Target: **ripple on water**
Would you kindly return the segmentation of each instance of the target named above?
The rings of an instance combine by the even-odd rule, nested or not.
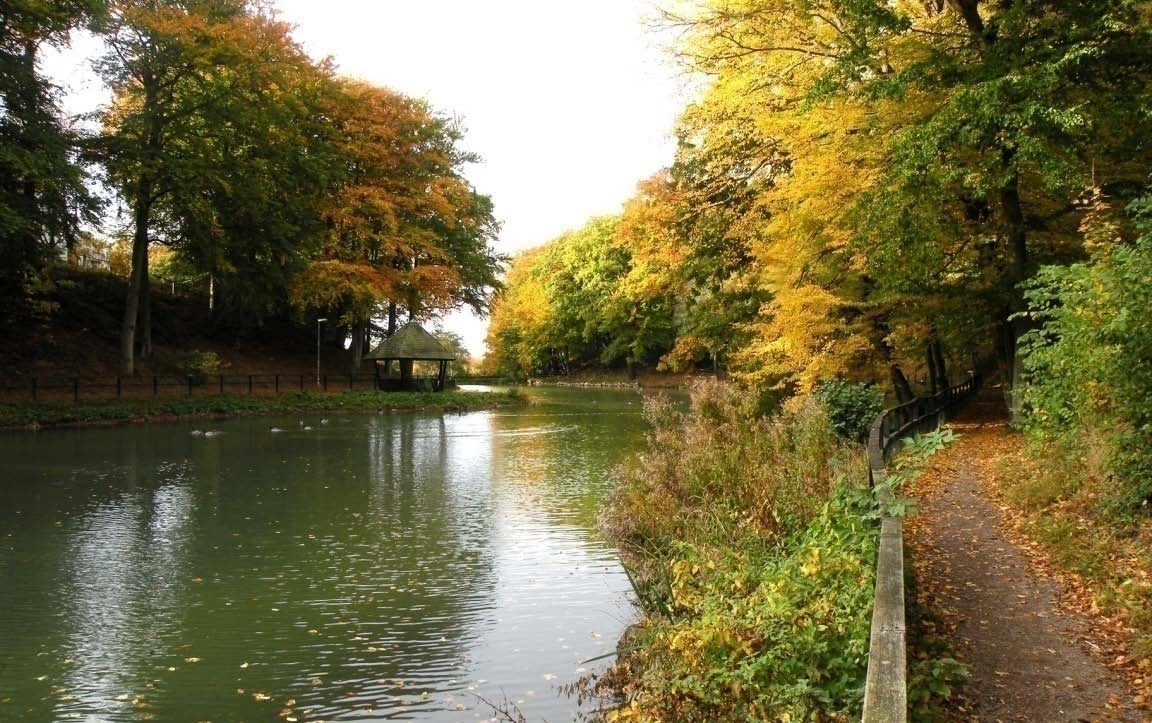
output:
[[[556,686],[574,680],[582,660],[608,651],[631,616],[626,580],[612,552],[593,533],[596,504],[610,484],[610,471],[639,436],[637,411],[600,394],[597,405],[581,404],[578,396],[513,412],[454,415],[347,415],[305,435],[294,419],[227,420],[213,439],[193,438],[181,423],[0,438],[5,484],[0,524],[0,721],[27,709],[31,718],[268,720],[289,709],[298,720],[341,719],[473,720],[483,709],[474,696],[514,700],[531,718],[568,719],[575,702],[556,694]]]

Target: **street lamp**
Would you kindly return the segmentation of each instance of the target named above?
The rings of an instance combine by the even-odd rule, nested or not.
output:
[[[319,318],[316,320],[317,326],[316,338],[317,342],[316,373],[316,382],[318,388],[321,384],[321,363],[320,358],[321,336],[321,324],[327,321],[327,318]]]

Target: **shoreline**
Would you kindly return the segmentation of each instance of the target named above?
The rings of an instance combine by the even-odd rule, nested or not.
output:
[[[0,432],[27,431],[173,422],[195,419],[227,419],[246,416],[268,416],[309,412],[401,412],[424,411],[463,413],[523,404],[527,401],[522,393],[513,390],[498,392],[466,391],[385,393],[360,391],[328,393],[310,392],[291,392],[275,396],[222,395],[161,399],[95,400],[88,402],[18,402],[0,403]]]
[[[527,386],[542,387],[607,388],[632,389],[681,389],[688,388],[694,380],[719,378],[714,374],[709,373],[703,374],[641,373],[630,380],[624,372],[619,374],[583,375],[577,374],[569,376],[532,377],[525,382]]]

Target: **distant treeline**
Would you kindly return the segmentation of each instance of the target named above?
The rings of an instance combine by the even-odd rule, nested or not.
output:
[[[490,246],[497,231],[491,201],[472,187],[461,170],[476,157],[461,149],[462,127],[421,100],[336,75],[331,62],[310,59],[266,4],[252,0],[72,0],[54,3],[15,0],[6,4],[0,24],[0,293],[19,312],[4,320],[15,328],[21,315],[52,313],[36,300],[52,277],[43,270],[68,252],[86,257],[100,241],[84,231],[106,210],[120,208],[123,232],[111,254],[126,262],[129,281],[121,334],[122,372],[132,373],[136,357],[151,354],[150,263],[161,248],[166,278],[211,287],[215,314],[224,323],[252,326],[272,316],[326,317],[351,329],[355,357],[370,337],[373,318],[418,315],[464,306],[485,310],[502,261]],[[114,93],[111,102],[95,114],[99,130],[85,134],[61,116],[56,91],[39,70],[38,55],[45,46],[64,46],[80,28],[98,34],[106,49],[93,66]]]

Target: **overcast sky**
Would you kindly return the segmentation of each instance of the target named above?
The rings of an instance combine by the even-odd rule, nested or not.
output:
[[[497,249],[508,254],[539,244],[580,225],[590,216],[617,211],[638,181],[671,162],[674,146],[670,130],[686,99],[682,84],[656,38],[642,22],[652,12],[651,0],[275,0],[285,19],[296,26],[295,36],[314,57],[333,56],[340,72],[428,99],[436,108],[462,116],[467,130],[465,146],[484,159],[468,173],[479,191],[492,196],[502,229]],[[105,96],[85,63],[97,50],[92,39],[78,38],[74,50],[62,57],[46,56],[45,68],[63,83],[70,96],[67,106],[72,113],[93,109]],[[444,325],[462,334],[474,354],[482,353],[485,324],[467,314],[455,314]]]

